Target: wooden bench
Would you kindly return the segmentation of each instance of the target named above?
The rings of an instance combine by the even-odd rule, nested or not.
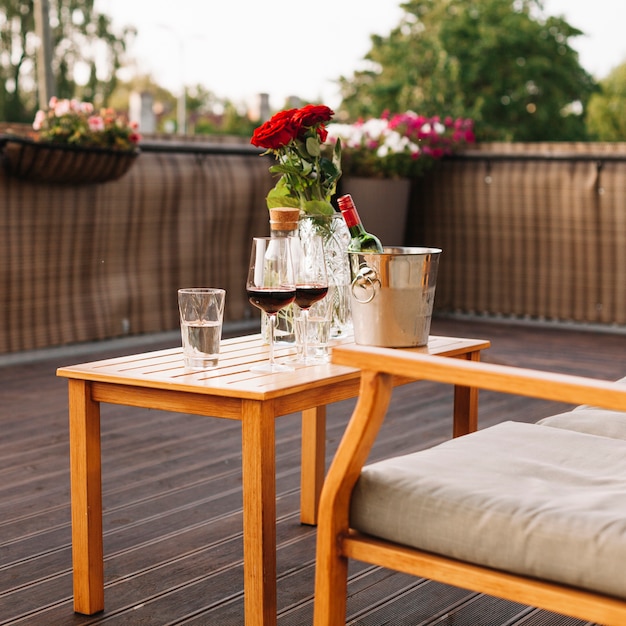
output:
[[[393,376],[405,376],[575,404],[591,404],[595,431],[603,416],[601,409],[626,412],[626,387],[614,383],[503,366],[439,358],[382,348],[347,346],[333,350],[333,362],[362,369],[360,397],[327,477],[320,500],[315,599],[315,626],[345,625],[348,562],[350,558],[610,626],[626,624],[626,441],[621,437],[626,429],[626,415],[607,413],[624,425],[620,433],[592,434],[583,427],[567,428],[567,422],[534,424],[507,422],[452,440],[434,448],[364,466],[385,415],[391,395]]]

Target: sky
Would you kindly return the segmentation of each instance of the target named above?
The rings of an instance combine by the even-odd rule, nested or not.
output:
[[[400,0],[317,0],[312,3],[294,0],[96,0],[96,8],[112,17],[115,26],[134,25],[139,31],[130,49],[130,55],[136,59],[136,66],[128,71],[152,74],[156,81],[178,94],[184,85],[202,84],[219,97],[242,103],[253,103],[260,92],[269,93],[271,108],[281,108],[289,96],[295,95],[305,100],[320,101],[332,107],[341,102],[335,80],[362,67],[362,59],[371,47],[371,34],[387,35],[399,22],[401,17]],[[561,15],[573,26],[586,34],[570,40],[571,46],[579,52],[581,65],[597,79],[603,78],[615,67],[626,60],[626,41],[623,31],[626,20],[626,1],[620,0],[544,0],[544,8],[550,15]]]

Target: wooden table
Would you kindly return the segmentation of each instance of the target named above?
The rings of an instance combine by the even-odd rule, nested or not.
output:
[[[246,626],[276,624],[276,580],[275,417],[302,411],[301,518],[302,523],[314,524],[325,471],[325,424],[327,404],[357,396],[359,386],[359,370],[332,364],[298,366],[294,372],[271,374],[250,372],[250,364],[268,359],[268,349],[258,334],[222,341],[219,366],[213,370],[191,371],[184,369],[181,348],[146,353],[60,368],[57,374],[68,379],[74,594],[74,608],[77,613],[92,614],[104,610],[104,584],[101,473],[100,402],[238,420],[242,421],[242,440],[244,604]],[[411,349],[424,353],[479,360],[481,350],[489,347],[489,341],[432,336],[427,347]],[[476,430],[477,421],[477,390],[458,386],[455,390],[453,430],[455,436]],[[280,359],[294,353],[291,347],[276,347],[276,357]],[[397,379],[397,385],[410,381]]]

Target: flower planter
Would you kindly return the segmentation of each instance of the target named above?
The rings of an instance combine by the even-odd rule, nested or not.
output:
[[[384,246],[400,246],[404,245],[411,184],[410,179],[383,179],[347,176],[341,180],[343,193],[348,193],[353,197],[357,210],[366,230],[378,236]]]
[[[100,183],[115,180],[123,176],[130,168],[140,152],[139,149],[124,151],[102,148],[92,148],[46,143],[20,137],[7,137],[2,144],[5,167],[10,175],[36,182],[64,184],[81,184]]]

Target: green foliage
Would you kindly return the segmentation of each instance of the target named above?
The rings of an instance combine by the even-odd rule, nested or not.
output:
[[[584,119],[571,104],[579,101],[583,109],[596,87],[592,78],[579,64],[578,55],[568,44],[569,38],[583,34],[561,18],[545,17],[540,0],[409,0],[402,5],[406,13],[401,23],[386,37],[372,36],[372,48],[366,56],[368,67],[340,80],[343,99],[342,112],[350,119],[376,117],[386,110],[394,112],[412,110],[426,116],[448,116],[474,119],[477,139],[529,141],[562,140],[582,140],[586,138]]]
[[[602,141],[626,141],[626,62],[615,68],[605,79],[600,82],[600,92],[592,95],[588,105],[586,119],[588,129],[593,138]]]
[[[237,135],[247,137],[251,136],[257,124],[248,117],[247,112],[240,112],[232,102],[226,100],[224,107],[224,112],[222,118],[222,124],[218,130],[225,134]]]
[[[117,82],[115,73],[121,66],[127,42],[135,31],[129,27],[118,33],[113,32],[110,18],[94,10],[94,0],[50,0],[50,17],[53,54],[52,64],[56,85],[56,95],[61,98],[75,98],[92,102],[99,106],[105,106]],[[32,122],[37,107],[37,39],[35,35],[34,8],[33,0],[4,0],[0,5],[0,120],[12,122]],[[96,74],[96,49],[99,45],[99,56],[104,52],[105,66],[99,66]],[[76,70],[82,70],[87,79],[85,84],[78,84],[76,76]]]

